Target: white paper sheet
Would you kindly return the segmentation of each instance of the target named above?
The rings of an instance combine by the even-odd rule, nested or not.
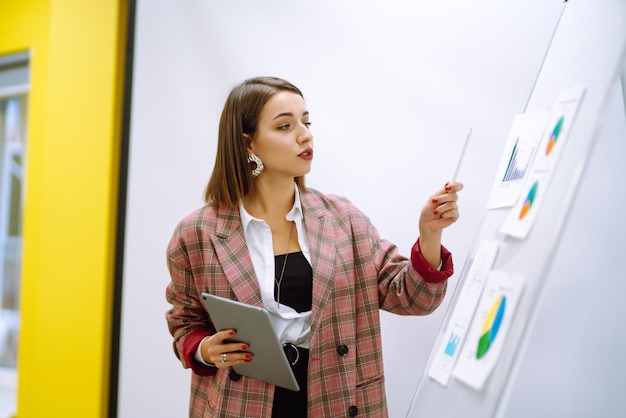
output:
[[[505,341],[511,325],[515,310],[521,296],[524,282],[524,277],[518,274],[496,271],[491,271],[488,276],[483,293],[464,345],[453,373],[454,377],[476,390],[482,390],[487,379],[497,364],[502,352]]]
[[[552,172],[561,154],[574,123],[579,107],[584,95],[585,90],[585,86],[577,86],[561,91],[552,105],[549,119],[533,165],[533,170]]]
[[[547,110],[514,115],[513,121],[492,189],[487,209],[491,209],[514,206],[520,195],[525,181],[531,169],[533,159],[539,144],[542,139],[548,118],[550,114]]]
[[[534,223],[538,213],[538,209],[546,194],[548,183],[548,174],[545,172],[533,172],[530,176],[528,181],[525,185],[522,196],[513,208],[509,213],[505,221],[500,228],[500,232],[520,239],[525,239],[528,235]]]
[[[501,227],[499,232],[524,240],[530,232],[540,209],[541,204],[547,193],[549,184],[559,158],[565,145],[585,90],[584,86],[579,86],[561,91],[553,104],[546,128],[533,161],[530,174],[524,183],[522,193]]]
[[[485,240],[480,243],[467,275],[444,334],[444,338],[439,345],[434,359],[429,370],[429,376],[441,384],[447,386],[456,360],[463,344],[464,339],[484,286],[488,274],[495,261],[499,247],[497,241]]]

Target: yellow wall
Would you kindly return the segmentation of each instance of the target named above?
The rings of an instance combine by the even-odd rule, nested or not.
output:
[[[126,0],[0,0],[0,54],[31,50],[31,88],[28,113],[23,265],[21,296],[21,327],[18,351],[18,418],[84,417],[107,417],[112,293],[119,152],[119,132],[122,55],[120,47],[125,30]]]

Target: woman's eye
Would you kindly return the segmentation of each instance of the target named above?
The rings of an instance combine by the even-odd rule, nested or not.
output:
[[[312,123],[310,122],[305,122],[304,124],[307,128],[311,128],[310,127]]]
[[[290,126],[289,124],[283,124],[285,125],[281,125],[277,128],[280,130],[288,130]]]

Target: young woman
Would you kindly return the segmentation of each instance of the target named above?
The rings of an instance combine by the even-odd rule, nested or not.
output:
[[[192,368],[190,417],[387,417],[379,309],[406,315],[427,315],[441,303],[453,269],[451,255],[441,244],[442,230],[458,220],[457,193],[464,187],[459,183],[448,183],[428,199],[419,215],[419,236],[408,258],[401,256],[394,245],[381,238],[369,219],[346,199],[305,188],[304,175],[310,171],[314,153],[309,114],[301,90],[286,81],[268,76],[250,79],[235,87],[227,98],[220,121],[215,166],[205,194],[206,205],[187,216],[177,226],[167,249],[167,264],[172,278],[165,295],[172,308],[165,313],[175,352],[185,368]],[[255,360],[245,344],[228,342],[237,340],[234,330],[216,331],[206,313],[200,294],[205,292],[267,308],[302,390],[295,392],[234,373],[233,366]]]

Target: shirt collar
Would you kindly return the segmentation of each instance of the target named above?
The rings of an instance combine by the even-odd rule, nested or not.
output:
[[[287,214],[286,219],[290,221],[299,221],[302,217],[302,209],[300,199],[300,195],[298,186],[294,182],[295,194],[294,203],[291,209]],[[249,224],[253,221],[260,222],[264,222],[263,220],[253,217],[245,208],[242,201],[240,201],[239,206],[241,220],[244,231],[246,231]]]

